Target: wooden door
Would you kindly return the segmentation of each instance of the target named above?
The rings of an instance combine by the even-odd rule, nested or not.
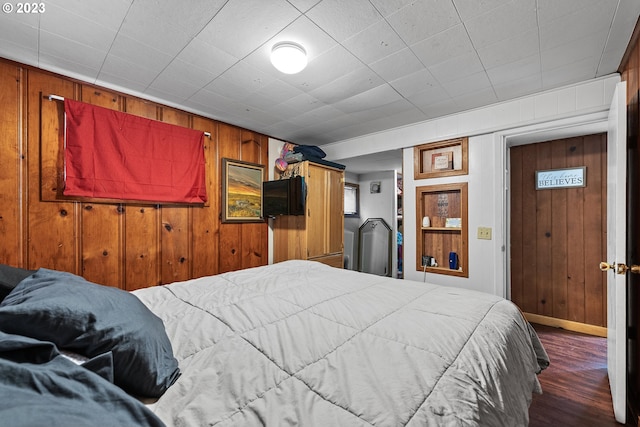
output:
[[[602,335],[606,334],[606,274],[599,271],[598,266],[606,251],[606,134],[599,134],[514,147],[510,148],[511,206],[510,218],[511,224],[511,299],[532,319],[544,323],[554,319],[568,322],[562,326],[570,328],[582,325],[587,327],[578,329]],[[536,190],[535,171],[586,166],[586,186],[578,188]]]
[[[309,164],[307,176],[307,222],[306,226],[308,250],[307,258],[313,258],[327,254],[327,227],[328,223],[327,208],[328,193],[329,191],[328,174],[326,169],[317,165]]]
[[[344,228],[344,174],[342,171],[332,170],[328,170],[328,177],[329,190],[328,199],[328,252],[333,254],[343,252]]]

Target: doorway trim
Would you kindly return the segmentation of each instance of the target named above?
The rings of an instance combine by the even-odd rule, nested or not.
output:
[[[608,121],[607,123],[608,110],[526,126],[505,130],[494,134],[497,141],[498,148],[497,153],[500,158],[495,160],[503,172],[498,180],[496,194],[502,194],[501,209],[502,216],[501,221],[503,239],[501,261],[503,265],[499,269],[502,278],[496,277],[498,283],[502,283],[502,294],[506,299],[511,299],[511,289],[510,272],[511,268],[509,260],[510,248],[510,197],[509,180],[510,161],[509,156],[511,147],[553,140],[607,132]]]

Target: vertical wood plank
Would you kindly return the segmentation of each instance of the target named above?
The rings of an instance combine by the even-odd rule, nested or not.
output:
[[[21,206],[23,187],[22,179],[27,172],[26,165],[23,156],[24,149],[21,139],[23,123],[22,119],[23,111],[22,95],[24,74],[22,68],[6,63],[0,63],[0,123],[2,123],[2,132],[0,136],[0,159],[2,159],[2,166],[0,170],[0,197],[0,239],[3,243],[0,247],[0,262],[18,267],[23,267],[25,263],[22,230],[23,219]]]
[[[122,247],[122,230],[124,210],[123,206],[111,204],[82,203],[81,215],[82,257],[82,275],[88,280],[111,286],[124,288],[123,265],[121,261],[123,252]],[[81,86],[81,100],[91,104],[115,110],[121,110],[121,100],[119,95],[105,90],[101,90],[88,86]]]
[[[79,258],[79,231],[76,227],[80,220],[76,202],[44,202],[43,199],[55,200],[57,189],[58,162],[60,145],[59,134],[62,125],[59,102],[43,100],[43,95],[55,94],[65,97],[74,98],[74,84],[67,80],[34,70],[29,70],[27,74],[27,172],[23,177],[27,182],[28,191],[26,207],[27,211],[27,268],[33,269],[43,267],[81,274]],[[52,176],[48,187],[42,188],[41,182]],[[49,191],[48,196],[42,193]]]
[[[555,190],[538,190],[536,193],[536,278],[537,300],[537,313],[548,316],[553,316],[553,288],[551,279],[552,251],[552,235],[551,231],[552,221],[552,214],[553,208],[551,204],[551,192]],[[551,169],[551,143],[541,143],[535,145],[537,152],[536,170],[546,170]]]
[[[217,152],[218,142],[218,128],[216,122],[194,116],[193,128],[201,131],[210,133],[210,137],[204,137],[205,148],[206,180],[208,202],[205,207],[192,207],[193,229],[192,248],[193,258],[193,277],[199,277],[219,273],[219,259],[217,252],[212,256],[210,247],[218,248],[219,231],[220,225],[218,217],[220,210],[220,177]]]
[[[568,222],[568,238],[570,243],[568,246],[568,282],[569,320],[585,323],[585,285],[584,238],[584,190],[581,188],[571,188],[566,190],[568,195],[568,204],[572,207],[570,213],[571,216]],[[567,141],[567,167],[580,166],[584,164],[583,151],[584,153],[583,143],[581,139],[572,139]]]
[[[242,224],[240,227],[240,237],[241,243],[240,247],[241,255],[241,268],[248,268],[266,264],[268,260],[268,255],[267,242],[266,238],[268,226],[266,220],[265,222]],[[267,139],[259,134],[243,129],[241,131],[240,160],[258,164],[266,164],[268,160],[266,153]],[[266,167],[263,176],[263,181],[267,176]]]
[[[603,200],[602,183],[607,177],[602,175],[601,164],[601,157],[606,151],[606,140],[604,135],[591,135],[584,137],[584,163],[586,167],[588,184],[584,190],[584,227],[585,245],[584,243],[585,269],[585,323],[602,326],[606,326],[606,312],[601,310],[601,301],[606,298],[606,290],[603,285],[606,279],[600,270],[597,260],[604,260],[606,253],[602,252],[603,243],[606,239],[606,235],[602,231],[603,222],[600,210],[596,208],[606,204],[606,196]]]
[[[128,204],[125,211],[124,222],[124,253],[125,289],[129,291],[159,284],[161,280],[161,268],[162,262],[160,254],[160,211],[154,204]],[[158,106],[154,103],[129,97],[124,100],[124,111],[130,114],[156,120],[158,115]]]
[[[568,237],[567,223],[569,219],[570,215],[567,202],[567,192],[564,190],[549,190],[551,193],[552,207],[553,211],[551,230],[553,247],[553,254],[551,262],[551,281],[553,289],[553,305],[552,316],[563,319],[568,319],[568,307],[567,303],[568,297],[567,279]],[[558,141],[550,143],[551,149],[552,163],[551,165],[553,169],[561,169],[567,167],[565,154],[566,146],[562,141]]]
[[[219,255],[219,268],[221,273],[240,269],[242,267],[241,225],[233,223],[220,224]],[[240,159],[240,142],[241,134],[240,129],[232,126],[220,123],[218,129],[218,145],[219,159],[217,164],[220,168],[220,174],[221,178],[224,173],[221,169],[222,163],[222,158]],[[222,194],[222,181],[221,179],[219,195]],[[221,219],[221,210],[219,216]]]
[[[523,185],[520,190],[523,197],[522,208],[522,217],[523,229],[522,238],[523,260],[522,264],[523,286],[523,305],[521,308],[526,312],[535,313],[538,308],[538,298],[536,285],[537,281],[537,255],[536,246],[537,242],[536,215],[535,173],[536,161],[536,149],[535,145],[527,145],[522,147],[523,153],[522,177]]]
[[[191,278],[191,255],[191,238],[192,234],[191,223],[191,208],[187,206],[169,206],[165,205],[161,209],[161,257],[162,261],[161,278],[162,283],[168,283],[185,280]],[[162,108],[162,121],[184,127],[190,127],[188,114],[169,108]]]

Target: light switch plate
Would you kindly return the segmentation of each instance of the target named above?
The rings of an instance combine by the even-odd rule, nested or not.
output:
[[[492,228],[488,227],[478,227],[477,232],[477,238],[480,239],[487,240],[491,240],[492,238]]]

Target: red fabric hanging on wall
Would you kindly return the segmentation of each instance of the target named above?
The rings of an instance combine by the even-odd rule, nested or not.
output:
[[[65,166],[65,184],[64,195],[86,197],[162,202],[206,203],[205,170],[203,132],[177,126],[72,100],[65,99],[66,127]]]

